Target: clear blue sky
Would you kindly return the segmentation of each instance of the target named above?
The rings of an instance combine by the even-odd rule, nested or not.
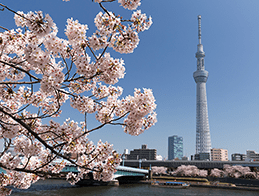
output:
[[[123,96],[133,94],[134,88],[152,88],[156,98],[158,119],[157,124],[140,136],[135,137],[125,134],[120,127],[109,126],[90,135],[89,138],[97,142],[99,138],[114,144],[114,148],[121,153],[126,149],[140,148],[142,144],[147,144],[149,148],[155,148],[160,155],[167,157],[167,145],[168,136],[176,135],[184,137],[184,155],[189,156],[195,153],[196,109],[196,85],[192,75],[196,68],[196,60],[195,55],[198,42],[197,29],[197,15],[202,15],[202,42],[206,56],[205,61],[205,68],[209,73],[207,84],[207,92],[212,148],[223,148],[228,150],[229,154],[236,153],[245,153],[247,149],[259,152],[259,76],[259,0],[166,0],[162,1],[154,0],[142,0],[142,4],[139,8],[149,16],[153,17],[153,24],[149,30],[140,34],[140,44],[133,54],[123,55],[113,53],[113,57],[121,57],[125,60],[126,77],[117,84],[125,89]],[[59,36],[64,37],[64,31],[66,19],[71,17],[89,25],[88,37],[95,31],[93,19],[100,9],[98,5],[90,0],[71,0],[71,2],[62,2],[62,0],[11,0],[1,0],[2,3],[17,11],[30,11],[41,10],[51,16],[59,29]],[[10,29],[15,27],[13,16],[8,11],[0,12],[0,25]],[[106,5],[108,9],[115,7],[114,12],[129,16],[130,12],[119,7],[117,2]],[[65,118],[69,115],[71,119],[79,120],[84,118],[79,116],[77,112],[68,109],[64,112]],[[89,118],[89,126],[95,126],[94,119]]]

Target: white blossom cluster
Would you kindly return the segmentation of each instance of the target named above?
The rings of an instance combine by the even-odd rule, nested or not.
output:
[[[118,32],[114,34],[111,40],[111,47],[116,51],[120,53],[132,53],[137,46],[139,42],[139,40],[138,33],[132,30],[131,27],[129,27],[123,32]]]
[[[71,45],[74,50],[80,54],[80,52],[84,52],[83,51],[82,45],[84,45],[86,41],[86,30],[88,30],[88,25],[86,25],[80,24],[78,20],[73,20],[73,18],[69,19],[67,19],[67,23],[65,33],[68,39],[68,43]]]
[[[89,42],[93,47],[93,49],[97,50],[105,47],[108,46],[112,47],[115,51],[122,53],[132,53],[137,46],[139,42],[138,32],[134,31],[129,25],[128,27],[122,24],[121,19],[118,15],[117,18],[113,13],[109,12],[104,14],[101,12],[96,16],[95,20],[95,24],[98,30],[93,36],[89,38]],[[108,36],[112,37],[110,43],[108,43]],[[145,24],[145,21],[141,21],[144,22]]]
[[[101,72],[99,79],[107,84],[114,84],[118,82],[118,79],[120,79],[124,78],[125,72],[124,62],[123,59],[113,59],[110,55],[109,53],[105,53],[103,57],[99,60],[97,64],[98,68],[97,70],[100,74]]]
[[[39,37],[42,37],[48,34],[52,31],[57,31],[57,29],[56,25],[53,21],[51,17],[47,14],[44,17],[41,11],[35,12],[36,13],[30,12],[24,15],[24,13],[20,11],[19,13],[14,16],[15,22],[17,26],[25,27],[25,26],[29,28],[33,33]]]
[[[152,18],[147,19],[146,14],[141,14],[141,9],[132,14],[132,16],[130,20],[131,24],[127,26],[123,24],[122,18],[113,14],[112,12],[108,12],[104,13],[100,12],[98,13],[95,19],[95,24],[98,30],[89,38],[88,42],[94,50],[98,50],[107,47],[111,47],[116,51],[120,53],[132,53],[139,43],[139,39],[138,32],[144,31],[149,29],[152,24]],[[126,1],[118,1],[126,8],[136,9],[137,6],[140,5],[140,1],[130,0]],[[109,43],[109,38],[111,39]]]
[[[57,58],[61,56],[63,56],[65,58],[69,58],[69,53],[68,55],[67,49],[69,44],[68,40],[65,40],[56,36],[54,33],[50,33],[52,34],[48,34],[43,41],[45,48],[46,46],[47,51],[44,52],[49,52],[46,54],[51,54],[52,56]],[[43,57],[45,57],[44,55]]]
[[[142,0],[118,0],[118,1],[121,5],[122,6],[126,9],[133,10],[137,8],[137,7],[141,5],[140,1]],[[94,2],[100,3],[104,0],[94,0]],[[71,1],[69,0],[62,0],[65,1]]]
[[[146,14],[141,14],[141,10],[138,10],[132,14],[131,20],[133,23],[132,25],[133,29],[137,30],[137,32],[144,31],[144,30],[148,30],[152,24],[152,17],[150,16],[147,22],[147,18]]]
[[[104,13],[100,12],[94,19],[97,30],[93,35],[87,35],[88,26],[72,18],[68,19],[65,31],[66,39],[57,36],[58,30],[56,25],[48,14],[44,15],[41,11],[25,13],[17,12],[14,17],[16,25],[21,28],[14,30],[0,32],[0,138],[5,140],[5,148],[0,154],[0,166],[8,172],[0,175],[0,194],[5,195],[10,194],[10,190],[6,186],[13,186],[19,188],[28,188],[31,184],[42,178],[50,176],[58,176],[67,163],[78,167],[79,174],[67,173],[67,180],[74,184],[90,171],[93,171],[94,179],[108,181],[112,179],[115,171],[121,160],[119,155],[108,142],[99,141],[96,145],[88,139],[89,133],[108,125],[121,125],[125,133],[132,135],[139,135],[156,123],[156,103],[151,89],[135,89],[134,95],[121,98],[123,88],[115,85],[120,79],[124,78],[125,70],[123,59],[113,58],[108,51],[112,49],[120,53],[132,53],[139,43],[138,32],[147,30],[153,22],[139,11],[133,13],[131,19],[125,20],[109,11],[103,9]],[[71,107],[83,114],[85,121],[78,123],[68,118],[61,124],[58,117],[63,115],[62,110],[67,102],[70,102]],[[131,10],[140,5],[140,0],[133,0],[123,1],[119,0],[123,7]],[[94,114],[99,124],[95,127],[87,121],[86,115]],[[7,151],[13,148],[12,154]],[[100,0],[94,1],[102,4]]]
[[[130,112],[128,116],[124,121],[125,126],[123,131],[131,135],[138,135],[142,133],[156,123],[157,121],[155,112],[153,112],[156,107],[155,100],[151,89],[144,89],[144,90],[143,94],[140,89],[135,89],[134,96],[129,96],[122,100],[122,104],[123,104],[125,110]]]
[[[72,17],[71,19],[67,19],[67,26],[66,31],[65,33],[68,38],[70,41],[73,40],[81,40],[79,39],[85,40],[86,38],[86,31],[88,28],[88,26],[87,25],[83,25],[78,22],[78,20],[76,20],[74,21]]]
[[[112,12],[105,13],[99,12],[96,16],[94,20],[95,24],[101,35],[108,35],[114,32],[114,28],[115,29],[120,25],[121,21],[121,19],[120,18],[115,16]]]
[[[118,0],[118,2],[122,4],[120,5],[127,9],[132,10],[136,9],[137,7],[141,5],[140,1],[142,0]]]

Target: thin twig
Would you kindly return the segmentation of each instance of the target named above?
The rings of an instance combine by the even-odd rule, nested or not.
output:
[[[13,10],[6,6],[0,3],[0,7],[1,6],[12,12],[17,15],[18,15],[23,18],[30,21],[31,22],[33,22],[22,15]],[[2,9],[2,11],[3,11],[3,10]]]
[[[8,31],[10,30],[4,27],[0,26],[1,29],[5,29],[4,30]]]
[[[0,59],[0,63],[2,63],[9,66],[19,70],[25,73],[31,77],[38,81],[40,81],[40,79],[35,76],[31,74],[27,71],[19,67],[17,67],[17,66],[10,63],[5,62],[1,60]]]

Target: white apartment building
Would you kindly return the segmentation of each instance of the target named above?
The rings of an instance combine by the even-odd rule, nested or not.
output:
[[[214,148],[212,149],[211,150],[211,161],[228,161],[228,150],[222,149],[218,149]]]

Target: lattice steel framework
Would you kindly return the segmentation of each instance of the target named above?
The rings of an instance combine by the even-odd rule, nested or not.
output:
[[[199,43],[197,46],[196,59],[197,57],[197,71],[193,72],[193,76],[197,85],[196,100],[196,154],[205,153],[210,153],[211,147],[211,142],[209,125],[208,116],[207,101],[206,88],[206,84],[208,76],[208,71],[205,70],[204,61],[205,54],[203,50],[203,46],[201,43],[201,17],[199,14],[198,19],[198,35]]]

